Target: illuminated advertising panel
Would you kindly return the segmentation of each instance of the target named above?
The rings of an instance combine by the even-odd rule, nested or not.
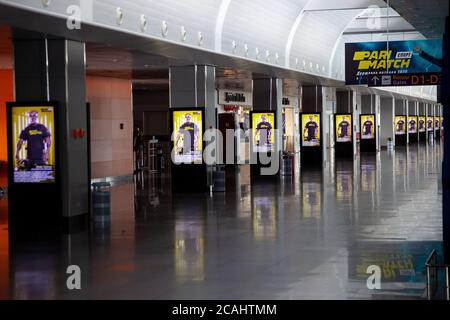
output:
[[[275,112],[252,112],[251,115],[252,139],[252,147],[254,152],[261,153],[274,152],[274,143],[275,135],[274,131],[276,128]]]
[[[353,137],[352,133],[353,129],[352,116],[351,114],[336,114],[335,117],[336,142],[339,143],[353,142],[352,137]]]
[[[433,131],[434,129],[434,117],[427,117],[427,121],[426,128],[427,126],[427,131]]]
[[[441,80],[442,64],[442,40],[411,40],[409,41],[389,41],[389,48],[387,42],[369,42],[347,43],[345,48],[346,70],[346,85],[362,85],[367,84],[375,86],[418,85],[435,85],[439,84]]]
[[[376,138],[375,133],[375,128],[376,124],[375,119],[375,115],[373,114],[369,114],[365,115],[361,115],[360,119],[361,119],[360,123],[361,127],[361,139],[364,140],[372,140]]]
[[[424,116],[420,116],[418,119],[418,128],[419,132],[426,132],[426,117]]]
[[[406,132],[407,125],[406,116],[395,116],[394,126],[395,128],[395,134],[398,135],[405,135],[407,131]]]
[[[434,120],[434,126],[435,130],[439,130],[440,128],[440,117],[435,117]]]
[[[411,134],[416,134],[418,131],[418,117],[416,116],[412,116],[408,117],[408,132]]]
[[[302,144],[302,147],[321,147],[321,114],[301,114],[301,126],[302,130],[301,134],[302,138],[301,140]]]
[[[172,126],[174,143],[173,158],[174,162],[178,164],[202,164],[203,160],[202,154],[203,152],[203,109],[185,109],[181,110],[172,111]]]
[[[14,183],[21,184],[55,183],[56,181],[55,121],[56,104],[48,103],[27,105],[10,103],[9,113],[11,157],[13,171],[12,178]]]

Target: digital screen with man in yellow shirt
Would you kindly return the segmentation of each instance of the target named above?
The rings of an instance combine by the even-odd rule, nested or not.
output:
[[[396,115],[394,124],[395,130],[395,134],[398,135],[406,135],[407,129],[407,125],[406,116],[397,116]]]
[[[253,112],[252,115],[252,128],[253,126],[252,134],[253,148],[254,152],[274,152],[274,130],[276,129],[275,124],[275,114],[272,112],[263,112],[265,113]]]
[[[53,140],[54,128],[54,106],[34,106],[24,107],[13,107],[11,113],[12,120],[11,124],[12,130],[11,135],[13,151],[14,179],[14,183],[51,183],[55,182],[55,153]]]
[[[302,147],[321,147],[321,138],[320,134],[321,132],[320,128],[321,122],[320,114],[301,114],[302,132]]]
[[[201,164],[203,161],[203,114],[201,110],[181,110],[179,111],[172,111],[173,126],[175,142],[174,159],[175,163],[194,164]]]
[[[335,123],[336,133],[336,142],[340,143],[341,142],[352,142],[352,115],[350,114],[345,114],[341,115],[335,115],[335,119],[336,125]]]

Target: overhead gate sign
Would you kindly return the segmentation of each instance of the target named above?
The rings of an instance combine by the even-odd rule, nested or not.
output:
[[[432,85],[437,85],[441,83],[442,61],[442,40],[418,40],[416,41],[369,42],[353,43],[346,43],[346,85],[391,86]]]

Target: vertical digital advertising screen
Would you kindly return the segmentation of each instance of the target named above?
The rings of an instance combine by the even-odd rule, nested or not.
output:
[[[360,117],[361,135],[361,139],[364,140],[372,140],[376,138],[375,135],[376,122],[375,121],[375,115],[373,114],[368,114],[366,115],[361,115]]]
[[[339,143],[345,143],[352,142],[353,140],[353,132],[352,114],[336,114],[335,117],[336,142]]]
[[[406,116],[395,116],[394,126],[395,128],[395,134],[398,135],[405,135],[407,126]]]
[[[172,126],[174,141],[174,162],[178,164],[203,164],[203,109],[184,109],[182,110],[172,111]]]
[[[435,127],[434,125],[435,130],[440,130],[440,117],[436,117],[435,116],[434,121]]]
[[[13,183],[20,184],[31,184],[54,183],[56,182],[55,123],[56,104],[48,103],[43,103],[40,105],[33,104],[28,106],[16,103],[9,103],[8,106],[10,150],[10,160],[12,165],[13,171],[12,175]]]
[[[311,114],[301,114],[301,137],[302,147],[321,147],[321,115],[317,113]]]
[[[424,116],[419,116],[418,121],[418,131],[421,132],[426,132],[426,117]]]
[[[408,119],[408,131],[410,134],[414,134],[418,133],[418,117],[416,116],[410,116]]]
[[[275,152],[274,145],[275,134],[274,130],[276,129],[275,120],[275,112],[252,112],[251,115],[252,137],[252,147],[254,152],[260,153]]]
[[[427,121],[426,128],[427,126],[427,131],[433,131],[434,129],[434,117],[427,117]]]

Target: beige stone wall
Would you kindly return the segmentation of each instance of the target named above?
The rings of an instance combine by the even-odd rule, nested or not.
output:
[[[87,100],[91,106],[91,155],[92,177],[94,179],[108,177],[131,175],[133,172],[133,123],[132,100],[132,87],[131,80],[91,76],[87,76]],[[123,123],[123,130],[119,127]]]

